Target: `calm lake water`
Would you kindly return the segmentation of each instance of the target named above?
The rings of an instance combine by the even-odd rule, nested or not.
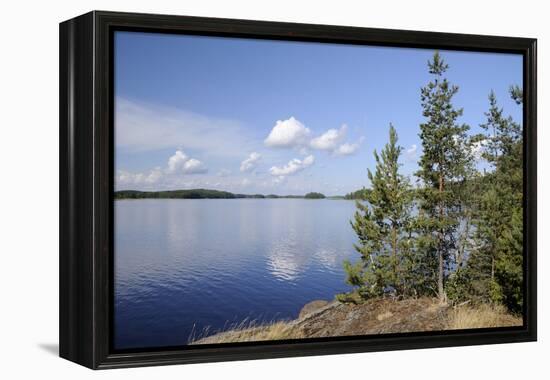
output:
[[[200,335],[207,327],[212,332],[242,321],[246,318],[264,321],[295,318],[304,304],[315,299],[332,299],[336,293],[349,290],[345,283],[342,262],[346,258],[358,259],[352,245],[356,239],[349,222],[355,210],[354,202],[341,200],[267,199],[250,199],[186,200],[120,200],[115,203],[115,347],[119,349],[186,345],[193,334]]]

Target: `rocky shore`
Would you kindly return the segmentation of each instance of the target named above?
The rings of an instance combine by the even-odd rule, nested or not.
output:
[[[202,338],[195,339],[191,344],[205,344],[287,339],[317,338],[322,337],[363,335],[428,331],[488,327],[518,326],[522,324],[522,319],[508,314],[500,307],[481,306],[476,308],[467,305],[452,307],[429,298],[403,300],[377,299],[359,304],[346,304],[335,301],[316,300],[305,305],[296,320],[275,322],[267,325],[256,325],[252,323]]]

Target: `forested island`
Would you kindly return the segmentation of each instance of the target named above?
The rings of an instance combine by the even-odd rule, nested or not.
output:
[[[315,192],[311,192],[304,195],[280,195],[270,194],[266,195],[260,194],[237,194],[225,191],[206,189],[188,189],[184,190],[154,191],[121,190],[114,193],[114,199],[249,199],[247,198],[256,199],[344,199],[344,196],[332,196],[328,197],[321,193]]]
[[[352,287],[349,292],[337,295],[330,301],[319,300],[305,306],[296,320],[262,324],[240,325],[212,336],[192,339],[190,343],[210,343],[386,333],[513,326],[522,325],[523,301],[523,150],[522,126],[500,107],[493,91],[488,93],[488,108],[479,134],[471,134],[469,125],[459,122],[464,110],[452,104],[459,87],[450,83],[445,76],[449,66],[437,51],[427,66],[432,78],[420,91],[420,103],[424,119],[419,128],[422,149],[414,182],[400,172],[403,147],[399,146],[397,133],[391,122],[389,126],[389,141],[381,150],[374,152],[375,167],[367,170],[370,187],[347,194],[344,198],[356,200],[356,213],[350,222],[358,240],[353,246],[358,255],[357,260],[344,262],[345,281]],[[508,93],[519,107],[523,104],[522,89],[512,84]],[[477,164],[480,158],[487,164],[480,168]]]

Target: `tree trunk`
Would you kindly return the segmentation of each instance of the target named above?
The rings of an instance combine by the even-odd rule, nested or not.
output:
[[[441,251],[439,251],[438,254],[439,258],[438,277],[438,296],[440,301],[442,302],[445,300],[443,284],[443,256]]]
[[[439,234],[438,255],[438,296],[441,303],[445,301],[444,289],[443,285],[444,267],[443,252],[444,232],[442,227]],[[444,188],[444,181],[443,176],[440,172],[439,179],[439,211],[440,223],[443,218],[443,203],[442,199]]]
[[[392,228],[392,232],[393,258],[393,280],[396,293],[400,292],[399,291],[399,287],[397,283],[398,282],[397,263],[397,229],[394,225]]]

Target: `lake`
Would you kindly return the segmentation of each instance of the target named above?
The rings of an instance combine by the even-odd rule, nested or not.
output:
[[[342,261],[347,258],[359,259],[353,248],[356,237],[349,223],[355,210],[355,202],[342,200],[269,199],[143,199],[139,200],[116,200],[115,205],[115,258],[114,343],[116,349],[176,346],[186,345],[191,337],[211,333],[247,319],[266,321],[296,318],[305,303],[318,299],[330,300],[337,293],[349,290],[342,267]]]

